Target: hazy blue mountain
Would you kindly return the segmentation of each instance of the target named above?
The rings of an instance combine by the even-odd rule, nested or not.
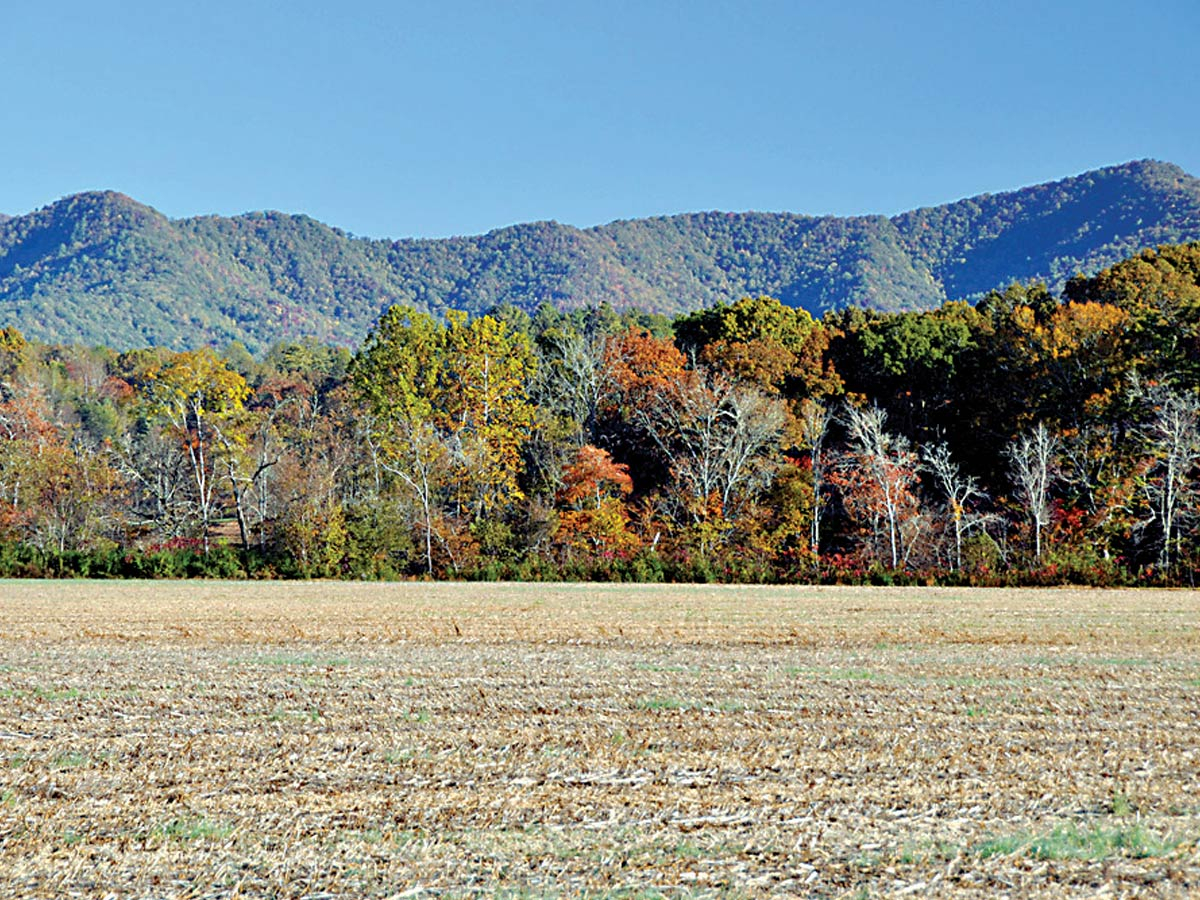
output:
[[[180,348],[240,340],[253,350],[300,336],[356,345],[386,307],[399,301],[435,312],[454,307],[477,313],[506,302],[532,311],[544,301],[565,308],[600,304],[674,314],[749,294],[768,294],[816,313],[852,305],[888,310],[929,308],[949,299],[972,298],[1013,280],[1045,279],[1056,289],[1075,272],[1093,273],[1146,247],[1200,239],[1200,181],[1170,164],[1142,160],[1055,182],[886,217],[812,217],[787,213],[700,213],[616,222],[584,230],[552,222],[521,224],[469,238],[388,241],[357,238],[305,216],[272,212],[172,220],[120,193],[100,192],[73,195],[25,216],[0,217],[0,322],[43,341],[101,343],[120,349],[156,343]]]

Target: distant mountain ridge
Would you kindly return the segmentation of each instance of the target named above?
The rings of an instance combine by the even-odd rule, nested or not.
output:
[[[44,341],[102,344],[121,349],[152,344],[182,348],[240,340],[253,350],[303,337],[355,345],[390,304],[405,303],[436,313],[455,307],[477,313],[506,302],[533,312],[542,302],[565,308],[607,303],[672,315],[746,295],[767,294],[815,313],[851,305],[890,310],[931,308],[949,299],[972,299],[1014,280],[1046,279],[1055,289],[1076,272],[1093,273],[1148,246],[1200,240],[1200,180],[1169,163],[1143,160],[1000,194],[988,194],[894,216],[816,217],[787,213],[697,213],[617,222],[585,229],[549,222],[521,224],[470,237],[389,241],[358,238],[304,216],[271,212],[174,220],[118,192],[75,194],[25,216],[0,216],[0,323]]]

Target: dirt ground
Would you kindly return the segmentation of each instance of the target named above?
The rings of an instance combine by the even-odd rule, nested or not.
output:
[[[171,582],[0,582],[0,897],[900,897],[1200,896],[1200,593],[1180,591],[1111,591]]]

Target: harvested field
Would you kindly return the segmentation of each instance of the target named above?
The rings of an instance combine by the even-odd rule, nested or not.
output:
[[[348,897],[585,896],[610,897],[1200,896],[1200,595],[1196,592],[295,583],[5,582],[0,584],[0,897]]]

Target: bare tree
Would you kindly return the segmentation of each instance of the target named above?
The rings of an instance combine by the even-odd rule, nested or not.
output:
[[[732,516],[744,501],[751,498],[771,481],[772,469],[766,454],[779,440],[786,418],[783,404],[750,385],[737,383],[717,373],[706,380],[698,370],[686,382],[656,396],[652,403],[635,411],[635,417],[672,461],[672,469],[693,520],[703,519],[707,502],[715,496],[725,517]]]
[[[265,543],[265,516],[260,514],[265,507],[267,478],[268,471],[279,462],[279,455],[272,448],[272,422],[268,412],[236,423],[231,427],[215,426],[215,431],[221,452],[220,459],[230,490],[243,551],[249,552],[251,545],[250,511],[260,511],[257,523],[260,547]],[[253,502],[256,494],[262,503],[258,506]]]
[[[599,411],[604,401],[616,387],[605,358],[607,338],[603,333],[583,334],[572,331],[551,340],[542,350],[533,391],[541,407],[554,410],[571,419],[575,429],[573,453],[580,446],[594,442]]]
[[[1034,527],[1035,545],[1035,558],[1040,560],[1042,553],[1042,531],[1049,524],[1051,512],[1049,501],[1050,488],[1058,477],[1056,459],[1059,443],[1058,438],[1048,430],[1044,423],[1038,423],[1032,430],[1019,436],[1009,444],[1006,454],[1010,462],[1010,471],[1016,485],[1019,496]]]
[[[810,528],[810,549],[814,560],[819,559],[822,514],[826,500],[825,494],[828,463],[825,444],[832,415],[826,407],[811,398],[805,400],[801,406],[799,418],[801,437],[804,446],[808,449],[811,466],[813,504]]]
[[[108,451],[111,463],[128,484],[130,520],[135,529],[152,529],[160,538],[172,538],[186,533],[194,522],[195,509],[190,497],[189,463],[182,444],[160,428],[148,426],[144,429],[134,429],[119,436]]]
[[[907,438],[889,433],[885,428],[887,414],[877,406],[864,409],[847,406],[843,415],[850,446],[849,452],[842,463],[851,484],[859,489],[852,492],[852,500],[872,518],[876,537],[884,540],[890,559],[891,569],[899,568],[913,550],[920,528],[920,510],[914,491],[917,481],[918,459]]]
[[[603,404],[616,388],[606,357],[607,335],[589,328],[583,333],[573,330],[554,335],[544,335],[538,342],[538,363],[531,387],[539,422],[532,430],[524,452],[532,484],[543,486],[542,501],[550,503],[554,491],[558,489],[562,474],[582,446],[595,443]]]
[[[438,493],[446,480],[451,461],[451,451],[443,438],[430,423],[398,418],[386,424],[390,427],[386,435],[386,452],[379,455],[378,462],[383,470],[398,478],[420,511],[420,525],[423,536],[423,547],[427,574],[433,574],[433,541],[436,536],[436,511]]]
[[[1200,401],[1193,395],[1182,394],[1168,389],[1159,389],[1149,395],[1153,413],[1144,430],[1150,452],[1151,462],[1144,481],[1144,488],[1151,513],[1151,521],[1157,523],[1162,535],[1158,561],[1161,571],[1169,571],[1173,563],[1174,552],[1183,529],[1196,515],[1195,502],[1200,491],[1194,477],[1196,467],[1200,462]]]
[[[973,529],[982,525],[988,518],[969,508],[972,501],[985,499],[986,495],[980,488],[975,478],[963,474],[958,464],[951,459],[948,446],[942,441],[925,449],[923,453],[923,466],[933,477],[945,500],[945,511],[947,522],[954,534],[954,570],[962,569],[962,541]]]

